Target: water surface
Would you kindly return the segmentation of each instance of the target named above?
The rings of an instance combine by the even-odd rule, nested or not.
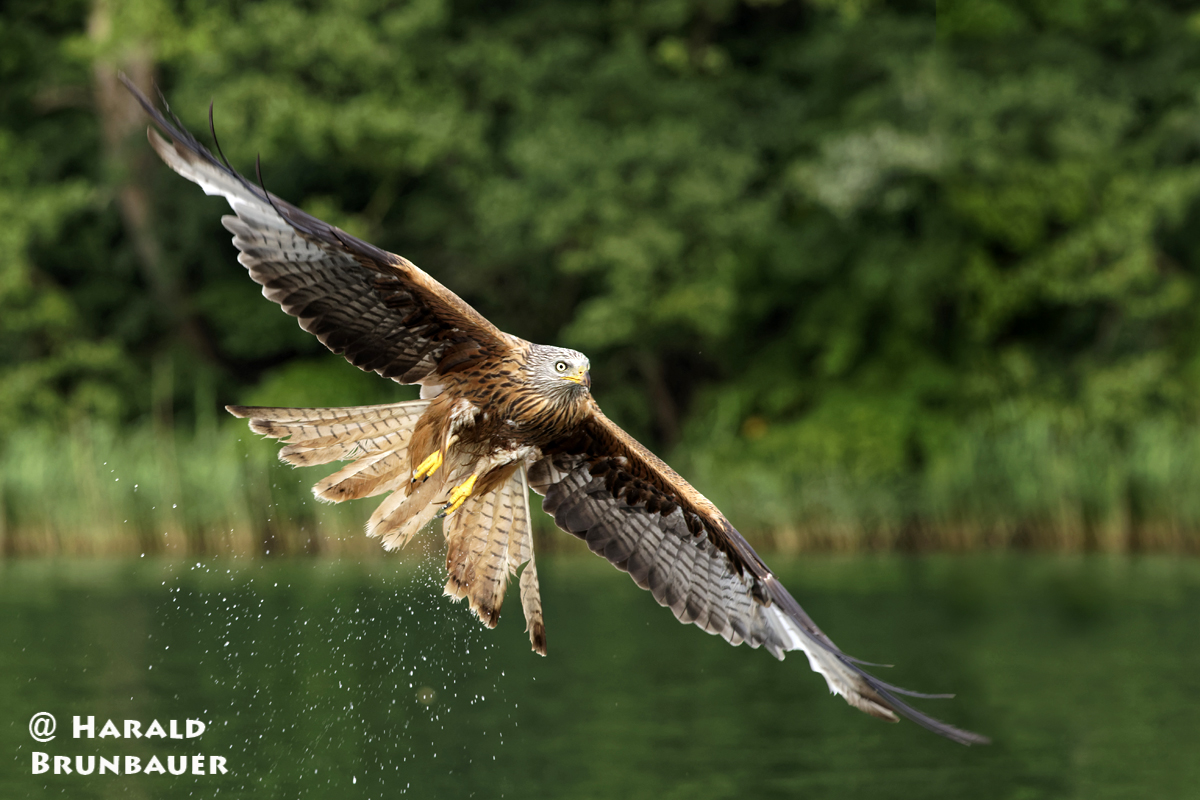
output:
[[[907,723],[888,725],[861,714],[830,695],[798,653],[784,662],[685,627],[599,558],[564,557],[539,560],[550,655],[543,660],[530,652],[516,596],[510,597],[497,631],[483,631],[463,607],[442,597],[439,555],[420,561],[243,560],[96,562],[25,560],[0,562],[0,797],[197,797],[314,798],[445,797],[679,798],[774,797],[845,798],[1200,798],[1200,641],[1200,562],[1179,559],[1022,556],[920,557],[886,556],[771,559],[798,599],[841,647],[860,658],[896,664],[886,678],[912,689],[958,692],[956,700],[923,702],[936,715],[994,738],[990,747],[963,748]],[[224,756],[226,775],[31,775],[34,751],[65,755]],[[204,719],[208,729],[197,739],[71,739],[72,715],[116,720]],[[59,722],[55,741],[40,745],[29,737],[29,718],[46,710]]]

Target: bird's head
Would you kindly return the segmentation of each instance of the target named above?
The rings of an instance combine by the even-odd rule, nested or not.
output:
[[[548,395],[563,398],[584,394],[590,391],[591,384],[590,373],[590,361],[583,354],[573,350],[551,346],[535,345],[527,364],[530,381],[536,385]]]

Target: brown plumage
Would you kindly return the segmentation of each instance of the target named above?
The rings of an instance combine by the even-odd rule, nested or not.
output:
[[[985,738],[935,720],[899,699],[898,694],[924,697],[878,680],[840,650],[813,622],[719,510],[675,472],[603,415],[591,395],[587,358],[575,351],[533,344],[498,330],[475,310],[405,258],[381,250],[315,218],[247,181],[125,82],[170,141],[149,130],[150,144],[173,170],[229,202],[236,215],[223,217],[244,266],[263,292],[329,348],[357,366],[402,383],[421,384],[421,400],[380,406],[322,409],[227,407],[259,433],[286,441],[280,457],[294,465],[352,462],[313,487],[317,497],[332,502],[387,494],[369,520],[367,534],[381,538],[385,548],[399,548],[437,515],[446,515],[448,596],[466,601],[487,627],[495,626],[509,579],[519,574],[521,599],[533,648],[544,655],[546,642],[529,525],[528,487],[544,496],[543,507],[559,525],[633,578],[681,620],[735,643],[764,648],[781,660],[788,650],[801,650],[832,691],[863,711],[890,721],[903,716],[964,745],[985,742]]]

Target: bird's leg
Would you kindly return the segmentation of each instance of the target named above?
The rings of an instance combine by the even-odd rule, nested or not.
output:
[[[457,440],[458,436],[451,436],[444,447],[432,453],[421,462],[414,471],[411,481],[413,483],[433,475],[442,465],[444,461],[444,455]]]
[[[412,481],[414,483],[421,479],[432,475],[439,469],[443,462],[443,455],[442,450],[437,450],[424,459],[413,472]]]
[[[461,484],[453,488],[450,493],[448,502],[437,515],[438,519],[452,514],[458,510],[471,494],[478,478],[478,473],[474,473]]]

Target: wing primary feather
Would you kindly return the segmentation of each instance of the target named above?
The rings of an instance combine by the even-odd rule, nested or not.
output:
[[[879,668],[894,668],[895,665],[867,661],[847,655],[846,658],[850,661],[858,665]]]
[[[214,114],[215,101],[210,101],[208,120],[209,120],[209,127],[213,142],[221,161],[227,170],[235,174],[237,174],[228,159],[223,152],[215,127]]]
[[[256,154],[256,160],[255,164],[256,176],[263,194],[273,210],[285,221],[291,222],[288,216],[284,215],[276,205],[272,196],[266,189],[262,174],[261,163],[261,154]]]
[[[991,740],[979,734],[961,729],[937,719],[905,703],[897,695],[933,699],[946,699],[948,695],[929,695],[900,688],[876,678],[854,663],[825,637],[818,637],[809,632],[800,620],[811,621],[796,601],[772,574],[765,581],[773,601],[777,616],[792,623],[795,648],[805,652],[813,669],[824,676],[832,691],[843,696],[852,705],[875,716],[894,721],[897,714],[935,733],[965,745],[988,744]],[[804,639],[811,643],[810,647],[805,646]]]
[[[951,740],[967,746],[974,745],[990,744],[991,740],[988,737],[947,724],[920,711],[898,699],[893,692],[885,688],[870,676],[866,676],[869,682],[875,684],[872,688],[883,698],[887,701],[894,711],[909,720],[935,733]]]
[[[149,102],[123,71],[118,73],[118,78],[126,87],[142,107],[144,111],[174,139],[184,143],[191,149],[201,155],[210,155],[206,149],[187,129],[183,122],[171,111],[169,103],[159,85],[155,83],[154,88],[166,113],[170,116],[170,120]],[[222,166],[225,171],[236,179],[252,194],[257,195],[257,191],[229,164],[222,151],[221,158],[223,165],[213,160],[215,166]],[[210,127],[219,153],[220,147],[216,139],[215,127],[213,123],[213,104],[210,103]]]
[[[926,693],[905,689],[879,680],[873,676],[871,676],[875,683],[890,692],[920,699],[953,699],[956,695],[953,693]],[[855,659],[847,659],[853,662]]]

